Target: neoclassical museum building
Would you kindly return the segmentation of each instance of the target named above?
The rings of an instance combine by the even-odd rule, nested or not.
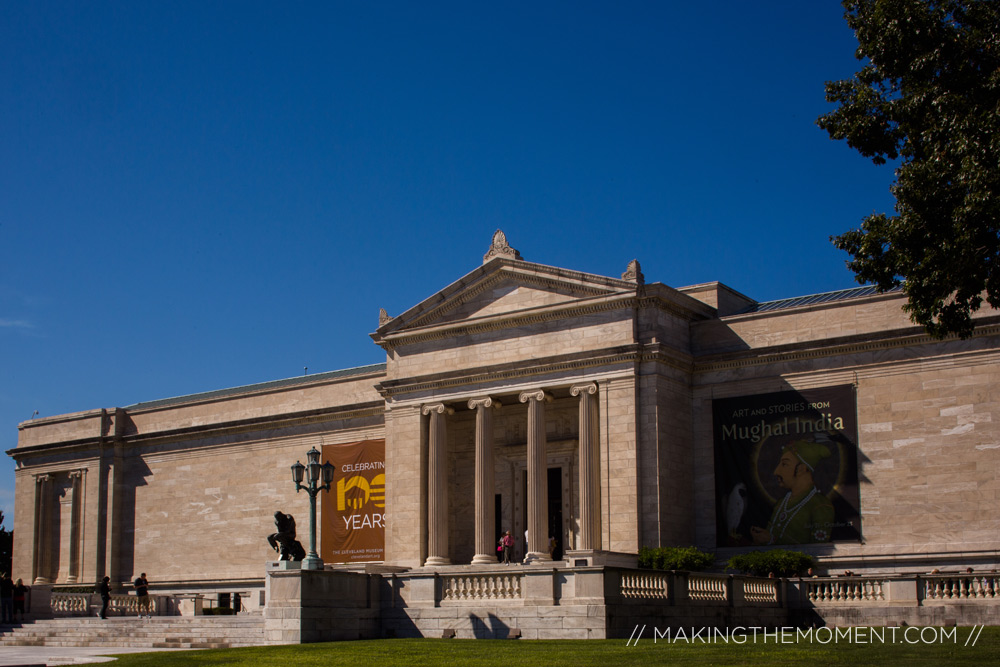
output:
[[[217,391],[36,419],[19,424],[18,447],[7,452],[16,462],[14,575],[42,587],[93,583],[107,574],[117,586],[146,571],[153,590],[162,594],[233,591],[265,604],[265,564],[278,560],[267,541],[278,510],[295,516],[298,538],[308,550],[309,498],[292,483],[290,467],[314,448],[336,468],[331,489],[319,495],[317,548],[328,570],[389,574],[419,593],[423,575],[440,572],[563,570],[541,597],[584,600],[583,583],[570,590],[573,571],[632,566],[641,547],[695,545],[724,559],[751,549],[789,548],[813,553],[826,572],[898,573],[997,567],[1000,531],[1000,313],[984,310],[970,339],[933,339],[907,318],[902,292],[881,294],[867,287],[761,303],[719,282],[677,288],[646,280],[637,261],[624,262],[621,276],[605,277],[535,263],[521,257],[498,230],[480,266],[399,315],[381,313],[372,340],[386,352],[384,363]],[[498,540],[510,530],[513,565],[499,564]]]

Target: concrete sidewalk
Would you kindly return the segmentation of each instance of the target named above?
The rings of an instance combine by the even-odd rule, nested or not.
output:
[[[103,647],[64,647],[42,646],[1,646],[0,651],[0,666],[35,665],[69,665],[111,662],[116,659],[107,656],[116,654],[187,650],[200,650],[198,649],[159,649],[153,648]]]

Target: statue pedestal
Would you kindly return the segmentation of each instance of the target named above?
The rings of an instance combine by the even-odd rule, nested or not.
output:
[[[299,570],[303,569],[303,561],[268,561],[266,564],[266,570]]]

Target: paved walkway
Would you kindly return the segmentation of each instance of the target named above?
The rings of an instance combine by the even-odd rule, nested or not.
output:
[[[174,651],[178,649],[135,648],[121,647],[61,647],[39,646],[0,646],[0,666],[31,665],[67,665],[88,664],[114,661],[116,659],[106,656],[114,654],[137,653],[159,651]]]

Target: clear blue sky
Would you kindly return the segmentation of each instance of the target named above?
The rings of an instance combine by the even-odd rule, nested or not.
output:
[[[856,283],[828,237],[858,225],[865,214],[891,210],[891,167],[875,167],[814,125],[825,110],[823,81],[848,77],[857,69],[854,38],[836,1],[745,2],[345,3],[199,2],[192,3],[7,1],[0,13],[0,446],[15,448],[18,423],[30,418],[114,406],[300,375],[385,361],[371,339],[380,306],[395,315],[477,267],[498,227],[527,260],[616,277],[637,257],[648,280],[679,287],[717,279],[760,301],[851,287]],[[13,462],[0,461],[0,509],[12,516]]]

